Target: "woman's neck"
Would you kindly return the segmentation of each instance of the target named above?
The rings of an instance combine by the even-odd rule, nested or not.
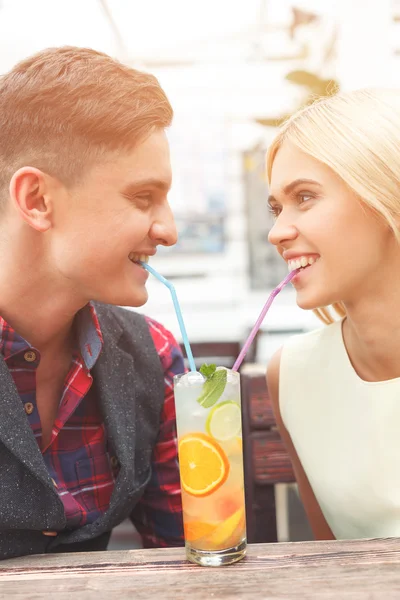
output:
[[[384,381],[400,377],[400,313],[386,309],[381,306],[377,306],[376,314],[367,314],[364,318],[359,315],[348,314],[343,323],[343,337],[347,352],[354,368],[360,378],[366,381]]]

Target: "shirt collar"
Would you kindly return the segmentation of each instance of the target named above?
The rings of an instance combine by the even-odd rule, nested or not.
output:
[[[95,308],[91,302],[90,302],[78,312],[75,319],[75,323],[79,348],[80,353],[87,369],[91,370],[95,364],[101,352],[103,345],[103,338],[99,322]],[[31,347],[29,343],[21,336],[0,316],[0,352],[5,360]]]
[[[15,331],[0,315],[0,351],[6,361],[13,356],[30,348],[29,343],[21,336],[15,332]]]
[[[80,310],[76,316],[76,329],[80,352],[83,359],[88,370],[91,370],[96,362],[101,352],[103,345],[103,338],[97,314],[94,305],[90,302]]]

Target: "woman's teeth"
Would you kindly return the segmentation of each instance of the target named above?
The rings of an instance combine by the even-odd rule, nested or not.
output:
[[[289,272],[290,272],[297,269],[304,268],[314,263],[319,259],[311,256],[307,257],[308,256],[302,256],[295,259],[291,260],[288,261],[288,268]]]
[[[131,252],[128,257],[132,262],[137,263],[141,262],[148,263],[149,261],[149,256],[135,253]]]

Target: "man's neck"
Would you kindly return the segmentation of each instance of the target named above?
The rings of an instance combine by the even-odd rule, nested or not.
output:
[[[32,346],[39,350],[42,353],[58,352],[60,349],[71,346],[73,335],[73,325],[75,313],[68,314],[64,311],[56,311],[53,307],[46,310],[46,307],[41,307],[39,312],[33,308],[31,309],[29,303],[23,308],[16,305],[9,307],[0,303],[0,314],[11,327]]]
[[[87,303],[82,299],[75,297],[60,285],[53,283],[49,277],[39,277],[35,274],[31,274],[27,268],[28,276],[20,276],[21,270],[6,275],[0,269],[0,316],[23,338],[42,353],[56,351],[70,346],[73,333],[73,324],[76,313]]]
[[[70,347],[73,340],[73,324],[76,313],[87,304],[87,300],[73,288],[71,281],[60,273],[52,264],[48,238],[16,222],[10,217],[7,221],[4,216],[0,221],[0,254],[2,258],[0,265],[0,316],[21,336],[41,353],[64,351]]]

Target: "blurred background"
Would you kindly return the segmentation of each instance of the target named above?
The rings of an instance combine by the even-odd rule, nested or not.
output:
[[[266,241],[271,219],[266,207],[267,188],[264,173],[265,150],[278,122],[317,95],[329,93],[336,86],[345,89],[369,85],[398,85],[400,78],[400,2],[395,0],[247,0],[243,3],[224,0],[79,0],[0,0],[0,72],[6,71],[18,60],[42,48],[67,44],[92,47],[107,53],[134,67],[154,72],[166,91],[175,110],[174,124],[168,133],[171,145],[174,179],[170,200],[176,215],[180,237],[177,247],[161,251],[151,263],[175,284],[184,313],[188,335],[192,341],[243,340],[259,313],[269,292],[286,274],[286,266]],[[297,309],[292,289],[285,289],[275,301],[258,340],[255,361],[265,364],[287,334],[320,326],[314,315]],[[143,310],[164,323],[180,339],[180,334],[167,289],[151,278],[148,285],[151,298]]]
[[[88,46],[105,52],[136,68],[152,72],[158,77],[174,108],[175,120],[168,134],[171,146],[174,180],[169,200],[176,215],[180,239],[176,247],[159,252],[151,264],[174,283],[181,303],[189,337],[192,342],[242,342],[249,332],[270,292],[287,273],[286,266],[266,240],[271,223],[266,204],[268,192],[264,172],[265,151],[277,125],[294,111],[318,96],[328,94],[335,88],[348,89],[372,85],[399,86],[400,79],[400,0],[247,0],[243,2],[228,0],[42,0],[0,0],[0,73],[8,70],[16,61],[45,47],[65,45]],[[314,316],[297,308],[293,291],[287,287],[276,299],[263,326],[252,359],[263,371],[270,356],[288,335],[321,326]],[[294,486],[276,485],[278,539],[305,539],[310,536]],[[180,339],[180,334],[168,290],[151,277],[148,284],[150,299],[142,311],[161,321]],[[122,542],[117,534],[116,548]]]

